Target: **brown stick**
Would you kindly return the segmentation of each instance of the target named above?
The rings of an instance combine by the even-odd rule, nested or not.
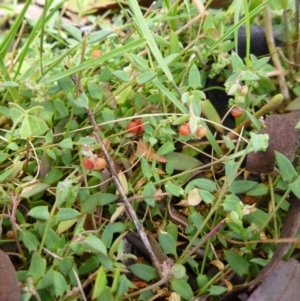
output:
[[[264,8],[264,22],[266,33],[266,38],[269,50],[274,66],[276,70],[283,71],[283,70],[278,54],[276,50],[273,31],[272,26],[272,22],[270,9],[269,5]],[[290,99],[289,91],[286,82],[285,78],[282,74],[278,76],[278,81],[281,92],[282,93],[284,98],[284,102],[283,105],[285,106],[289,103]]]
[[[112,175],[112,177],[120,194],[121,198],[124,203],[126,209],[134,223],[137,230],[145,246],[149,253],[150,258],[158,273],[160,278],[164,278],[161,268],[160,264],[154,253],[150,243],[142,225],[140,224],[136,213],[131,205],[129,200],[124,190],[121,182],[114,167],[114,163],[106,148],[106,147],[99,133],[99,129],[96,122],[93,112],[87,107],[85,109],[88,116],[93,129],[93,133],[95,137],[97,143],[101,146],[108,168]],[[79,82],[78,83],[78,79],[74,74],[71,77],[72,80],[78,88],[79,92],[83,94],[83,89]],[[66,70],[69,67],[65,66]]]
[[[161,270],[160,265],[152,249],[146,234],[142,225],[139,223],[138,218],[128,199],[118,176],[114,167],[114,163],[109,154],[102,139],[99,134],[99,130],[93,113],[88,107],[86,109],[87,114],[92,125],[96,141],[100,145],[107,163],[108,168],[112,175],[114,181],[127,210],[134,223],[139,234],[145,246],[148,250],[151,260],[161,278],[163,277]]]

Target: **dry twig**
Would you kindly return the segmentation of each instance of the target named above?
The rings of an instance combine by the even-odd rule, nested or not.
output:
[[[106,147],[99,133],[99,129],[96,122],[93,112],[86,106],[86,112],[88,116],[93,129],[93,132],[96,142],[100,145],[104,155],[108,168],[112,175],[112,177],[120,194],[121,198],[124,203],[126,209],[135,225],[136,228],[145,246],[149,253],[150,258],[158,273],[161,279],[165,278],[162,272],[160,264],[155,254],[154,253],[145,231],[143,227],[139,222],[137,215],[130,203],[130,202],[124,190],[121,182],[114,167],[114,163],[106,148]],[[75,85],[79,87],[78,89],[80,93],[83,93],[83,89],[75,75],[71,76],[71,78]],[[65,66],[66,70],[69,67]]]

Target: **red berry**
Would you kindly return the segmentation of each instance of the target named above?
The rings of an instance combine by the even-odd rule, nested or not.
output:
[[[141,119],[137,119],[137,120],[132,121],[128,124],[127,129],[130,133],[135,134],[142,134],[144,130],[143,126],[142,122],[143,123]]]
[[[231,111],[232,116],[236,118],[240,117],[242,115],[243,111],[243,109],[239,107],[235,106]]]
[[[205,127],[201,126],[197,128],[196,133],[197,137],[201,138],[206,136],[207,131]]]
[[[94,164],[91,160],[90,158],[84,158],[83,160],[83,164],[84,168],[90,170],[94,170]]]
[[[95,58],[96,58],[102,55],[102,52],[99,50],[94,50],[92,53],[92,57]]]
[[[106,163],[105,159],[101,158],[96,158],[94,164],[94,169],[97,170],[101,170],[105,168],[106,167]]]
[[[179,126],[179,131],[180,135],[185,136],[187,136],[191,134],[191,132],[190,127],[188,123],[184,123]]]

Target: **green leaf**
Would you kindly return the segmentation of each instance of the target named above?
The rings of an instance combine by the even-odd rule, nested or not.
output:
[[[88,40],[90,44],[93,44],[100,41],[105,38],[109,36],[113,36],[116,35],[113,30],[109,29],[104,29],[100,30],[93,32],[88,35]]]
[[[175,150],[174,144],[171,142],[168,141],[166,142],[158,149],[157,154],[158,155],[163,156]]]
[[[258,59],[253,55],[251,55],[251,59],[253,63],[253,70],[258,70],[260,69],[268,63],[270,59],[270,57],[265,57]]]
[[[102,266],[98,270],[95,282],[94,289],[93,287],[92,299],[96,299],[104,290],[106,286],[107,282],[107,279],[106,274]]]
[[[31,186],[25,187],[22,191],[20,195],[21,197],[25,198],[29,198],[33,196],[46,190],[50,185],[47,183],[38,183]]]
[[[212,133],[210,129],[206,124],[205,122],[201,121],[200,124],[202,126],[206,129],[206,137],[210,144],[213,150],[216,152],[217,156],[221,157],[223,154],[218,142],[217,141],[215,137]]]
[[[160,35],[154,34],[153,35],[156,42],[159,46],[168,47],[170,46],[170,43],[162,37]]]
[[[24,112],[18,108],[13,107],[9,109],[10,113],[10,116],[12,119],[14,123],[20,122],[23,114],[24,114]]]
[[[19,158],[16,158],[12,167],[6,170],[0,174],[0,183],[4,181],[8,178],[12,179],[17,176],[22,169],[24,164],[24,161],[19,161]]]
[[[78,41],[82,41],[82,34],[80,30],[76,27],[69,25],[64,24],[62,27],[74,38]]]
[[[261,122],[258,121],[256,117],[251,114],[248,110],[244,110],[246,113],[248,117],[251,121],[255,127],[256,129],[260,130],[262,126]],[[249,132],[252,133],[254,132]]]
[[[168,163],[174,170],[183,171],[193,169],[202,165],[202,163],[198,160],[192,157],[191,156],[176,152],[170,152],[164,157],[166,158]]]
[[[165,185],[166,192],[168,192],[175,196],[179,197],[179,196],[184,194],[184,190],[177,184],[171,183],[173,182],[168,181]]]
[[[54,99],[53,102],[54,107],[56,111],[57,116],[56,117],[57,119],[61,119],[69,115],[67,114],[69,113],[67,108],[64,102],[60,99]]]
[[[4,82],[0,84],[0,87],[19,87],[19,84],[17,82],[11,81],[4,81]]]
[[[46,236],[45,245],[50,251],[54,252],[58,251],[56,250],[63,247],[65,243],[64,238],[63,236],[60,237],[51,227],[47,232]]]
[[[165,63],[168,65],[169,65],[175,60],[182,55],[179,53],[174,53],[172,54],[171,54],[168,56],[164,58]]]
[[[186,269],[184,265],[178,264],[174,264],[172,268],[172,274],[175,279],[184,279],[186,276]]]
[[[298,175],[295,169],[289,159],[287,158],[282,154],[276,151],[275,152],[275,157],[280,173],[282,177],[285,182],[291,183],[296,179]]]
[[[195,187],[198,188],[212,192],[216,191],[217,188],[216,183],[210,180],[206,179],[196,179],[191,181],[186,185],[185,190],[186,194],[187,193],[191,190],[195,188]]]
[[[148,61],[142,57],[133,53],[130,53],[129,56],[134,62],[141,71],[144,71],[148,69],[149,65]]]
[[[166,227],[167,232],[168,232],[176,241],[178,237],[178,225],[175,224],[171,221],[169,221],[168,225]]]
[[[188,77],[188,83],[189,87],[193,88],[195,91],[197,88],[201,88],[201,80],[200,73],[196,65],[194,63],[190,69]]]
[[[96,255],[92,255],[86,260],[80,263],[81,264],[78,270],[78,274],[81,275],[83,275],[95,270],[96,267],[97,269],[100,263],[99,255],[98,254]]]
[[[97,300],[106,301],[114,301],[116,300],[114,296],[113,292],[112,292],[110,287],[106,286],[101,294],[99,295]]]
[[[236,195],[232,194],[229,194],[225,196],[225,199],[223,203],[223,207],[225,211],[229,211],[229,212],[233,211],[237,211],[237,209],[242,209],[242,206],[240,200]]]
[[[82,214],[76,210],[72,208],[60,208],[58,212],[55,216],[56,216],[58,222],[62,221],[71,220],[76,218]]]
[[[195,120],[199,121],[198,120],[199,116],[200,117],[202,113],[201,109],[202,109],[200,104],[201,102],[201,100],[194,97],[194,99],[192,99],[192,104],[191,102],[192,108],[192,109],[196,117],[198,117],[198,118],[192,117],[194,116],[190,117],[190,119],[191,121],[191,118],[195,118]],[[193,94],[197,94],[195,93],[199,91],[193,91]]]
[[[27,114],[25,114],[20,129],[20,136],[25,139],[29,138],[33,136],[39,136],[44,134],[48,129],[48,127],[46,123],[41,119],[37,117]]]
[[[212,204],[214,199],[214,195],[209,192],[210,191],[203,190],[199,190],[199,194],[203,201],[207,204]]]
[[[194,212],[190,214],[189,215],[189,221],[193,221],[192,222],[196,228],[198,228],[202,226],[203,222],[203,217],[198,213],[200,212]]]
[[[42,179],[41,183],[38,184],[43,185],[41,184],[45,185],[46,183],[47,187],[56,183],[61,179],[64,175],[61,169],[56,168],[52,167],[47,173],[46,176]],[[50,163],[51,165],[51,162]]]
[[[226,136],[222,136],[223,139],[227,148],[230,152],[235,149],[235,145],[231,139]]]
[[[53,268],[51,267],[45,274],[43,278],[38,282],[37,289],[43,289],[48,287],[52,285],[53,283]]]
[[[181,48],[182,48],[180,45],[179,38],[178,40],[178,36],[172,29],[169,34],[170,45],[169,49],[170,47],[170,53],[172,54],[176,53],[180,53],[181,52]]]
[[[82,245],[88,250],[92,252],[97,252],[106,256],[107,254],[107,250],[103,242],[97,237],[93,235],[89,235],[83,240]]]
[[[132,264],[134,265],[130,265],[129,268],[134,275],[143,280],[148,282],[154,279],[158,279],[157,278],[156,270],[154,268],[144,264]]]
[[[225,258],[230,266],[233,270],[236,273],[240,276],[242,276],[248,273],[250,265],[250,263],[244,258],[238,254],[230,251],[224,251]]]
[[[257,182],[248,180],[238,180],[231,183],[231,185],[229,187],[229,191],[236,194],[247,192],[255,186],[257,185]]]
[[[7,145],[7,148],[11,149],[9,150],[17,151],[19,148],[18,144],[14,142],[10,143]]]
[[[124,82],[129,83],[129,76],[127,72],[122,70],[117,70],[113,72],[112,71],[112,75],[114,75],[116,77],[120,80]]]
[[[255,263],[263,267],[266,266],[267,262],[268,264],[268,259],[256,258],[254,258],[250,260],[251,263]]]
[[[211,285],[209,289],[210,295],[215,296],[221,295],[222,294],[226,292],[227,291],[226,287]]]
[[[225,162],[225,173],[226,177],[228,180],[231,179],[235,179],[237,174],[238,168],[238,162],[234,162],[233,160],[229,160]]]
[[[293,183],[289,184],[289,186],[293,193],[299,198],[300,198],[300,176],[298,176],[298,177]]]
[[[71,138],[67,138],[58,143],[58,146],[63,149],[72,149],[73,147],[72,139]]]
[[[28,213],[28,215],[36,219],[41,220],[47,220],[49,219],[49,215],[48,206],[39,206],[32,208]]]
[[[155,203],[154,197],[153,197],[156,191],[156,189],[153,183],[151,182],[149,182],[145,187],[142,193],[143,196],[145,196],[145,199],[144,199],[147,204],[153,207],[154,207]]]
[[[143,175],[149,180],[153,175],[152,171],[149,165],[147,160],[143,157],[141,159],[141,167]]]
[[[28,275],[33,277],[34,281],[37,283],[38,280],[44,276],[46,269],[46,259],[41,257],[42,256],[35,252],[32,257],[31,259]]]
[[[253,188],[248,191],[247,190],[247,195],[252,196],[260,196],[264,195],[268,193],[268,187],[262,183],[258,183],[260,184],[255,185]]]
[[[250,132],[251,141],[250,139],[250,141],[253,148],[254,152],[261,151],[266,151],[268,146],[269,139],[269,135],[267,134],[257,134],[253,132]]]
[[[71,78],[70,77],[67,77],[63,78],[57,81],[58,85],[64,92],[69,93],[67,92],[72,92],[75,86],[75,85]]]
[[[251,81],[256,81],[261,79],[254,73],[248,70],[246,71],[244,71],[240,79],[240,80]]]
[[[244,216],[243,218],[250,224],[252,224],[252,223],[256,225],[260,228],[263,227],[263,226],[265,222],[269,217],[269,215],[265,212],[257,208],[256,209],[255,211],[245,215]]]
[[[86,213],[91,214],[97,205],[99,205],[104,206],[112,203],[117,200],[118,197],[117,196],[113,194],[97,192],[90,196],[82,203],[81,204],[81,209],[82,213]]]
[[[57,297],[61,297],[67,291],[69,291],[69,287],[64,276],[60,273],[54,270],[53,273],[53,285],[54,295]]]
[[[4,153],[0,153],[0,164],[1,164],[8,159],[9,155],[9,154]]]
[[[67,220],[59,222],[58,227],[57,225],[57,229],[56,231],[58,235],[60,235],[64,232],[70,229],[73,225],[77,223],[78,220],[77,219],[73,219],[71,220]]]
[[[65,182],[60,182],[57,184],[56,195],[56,203],[57,207],[61,207],[62,203],[73,204],[77,196],[78,190],[78,186],[73,186],[71,181],[63,181]]]
[[[194,295],[192,290],[186,280],[180,279],[176,279],[178,280],[172,280],[171,282],[172,290],[179,294],[181,297],[187,300],[191,300],[192,299]]]
[[[14,171],[14,169],[12,168],[10,168],[6,170],[0,174],[0,183],[1,183],[9,177]]]
[[[163,250],[165,254],[171,254],[177,257],[176,245],[176,241],[173,237],[172,235],[167,232],[163,232],[162,230],[159,230],[158,235],[159,243]]]
[[[205,275],[200,275],[202,274],[198,275],[197,280],[198,287],[202,287],[206,285],[208,282],[209,281],[207,276]]]
[[[76,99],[72,101],[74,102],[74,103],[77,107],[84,108],[88,107],[89,103],[89,100],[87,96],[83,93]]]
[[[114,110],[112,110],[108,108],[104,108],[101,113],[102,116],[105,122],[114,121],[115,119],[115,115]],[[114,124],[113,123],[106,125],[108,126],[112,129],[114,126]]]
[[[112,244],[114,232],[114,228],[113,224],[109,223],[105,228],[103,232],[101,237],[101,241],[103,242],[107,249],[110,248],[111,244]]]
[[[241,58],[235,53],[234,53],[230,56],[232,67],[234,72],[238,72],[242,70],[245,66]]]
[[[137,79],[137,83],[140,85],[142,85],[154,79],[157,75],[157,73],[156,72],[148,71],[147,72],[143,72],[138,75],[136,79]]]
[[[132,282],[128,280],[124,274],[120,276],[120,279],[118,289],[114,300],[117,300],[127,292],[129,288],[135,288],[135,287]]]
[[[65,276],[67,276],[71,270],[74,265],[74,259],[72,255],[65,257],[61,260],[60,260],[58,264],[60,272]]]
[[[91,97],[94,99],[99,100],[99,101],[102,100],[103,94],[103,90],[96,84],[92,82],[89,82],[87,86],[88,88],[88,92],[89,92]]]
[[[23,231],[22,234],[21,238],[25,246],[29,251],[30,252],[36,250],[37,250],[38,246],[39,246],[39,242],[35,235],[28,231]]]

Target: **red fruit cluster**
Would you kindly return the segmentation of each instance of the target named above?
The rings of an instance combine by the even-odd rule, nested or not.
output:
[[[101,170],[105,168],[106,167],[106,163],[105,159],[101,158],[87,158],[87,157],[83,159],[83,167],[88,170],[92,171],[93,170]]]
[[[102,55],[102,54],[101,50],[94,50],[92,53],[92,57],[95,58],[96,58]]]
[[[235,106],[235,107],[232,108],[231,113],[233,117],[237,118],[241,116],[243,112],[243,109],[240,107]]]
[[[132,121],[128,124],[127,129],[128,131],[133,134],[142,134],[144,130],[143,123],[144,122],[140,119],[137,119]]]
[[[186,123],[182,123],[179,127],[179,134],[183,136],[187,136],[191,134],[191,132],[189,124],[185,122]]]
[[[189,124],[185,122],[179,126],[179,134],[183,136],[187,136],[191,134],[191,132]],[[207,131],[205,127],[201,126],[199,126],[196,131],[195,133],[197,137],[201,138],[205,136],[206,136]]]

